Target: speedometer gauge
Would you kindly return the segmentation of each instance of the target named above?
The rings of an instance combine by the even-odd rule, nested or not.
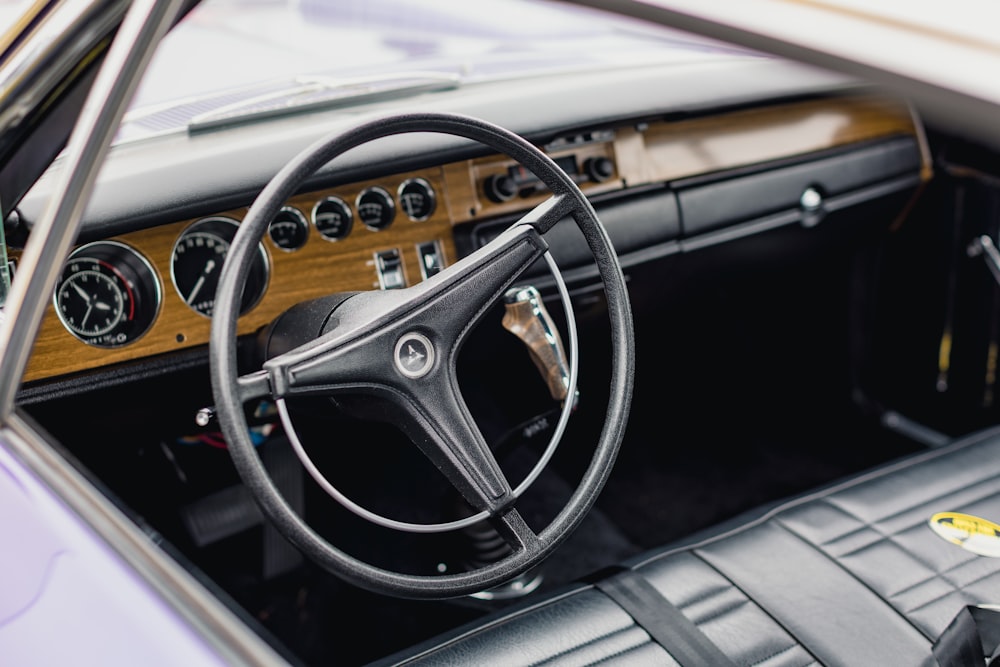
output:
[[[70,333],[87,344],[99,347],[111,348],[123,346],[139,338],[149,329],[159,310],[161,293],[159,281],[147,260],[131,247],[117,242],[102,241],[80,247],[70,255],[54,295],[54,304],[59,319]]]
[[[183,231],[175,243],[171,260],[171,278],[181,299],[196,312],[207,317],[211,316],[215,301],[215,294],[223,263],[238,229],[238,223],[233,219],[222,217],[213,217],[197,221]],[[262,245],[258,243],[258,252],[254,254],[241,302],[240,313],[245,313],[260,301],[267,286],[269,270],[267,254]]]

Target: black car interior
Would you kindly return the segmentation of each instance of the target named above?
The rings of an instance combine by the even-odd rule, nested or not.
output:
[[[918,109],[872,86],[776,60],[736,58],[728,68],[654,67],[566,76],[519,90],[516,80],[374,106],[357,115],[323,112],[124,146],[113,149],[35,346],[17,403],[138,526],[294,664],[428,664],[929,665],[933,648],[966,606],[1000,600],[1000,562],[950,544],[926,525],[940,511],[989,517],[998,507],[999,451],[1000,266],[993,243],[1000,233],[1000,180],[994,153],[926,123]],[[274,175],[315,141],[400,113],[457,113],[506,128],[539,149],[586,196],[616,253],[634,331],[634,366],[617,364],[622,327],[611,262],[593,257],[592,228],[561,214],[543,234],[570,298],[578,335],[578,396],[556,399],[522,341],[505,329],[503,302],[476,312],[471,331],[453,321],[454,382],[504,476],[514,483],[531,474],[572,402],[557,451],[516,503],[518,519],[541,538],[581,484],[605,475],[568,532],[509,582],[454,590],[440,600],[430,585],[392,597],[374,578],[342,579],[287,534],[236,469],[222,422],[238,416],[246,455],[259,460],[285,505],[350,557],[406,579],[462,577],[518,557],[494,522],[482,521],[444,533],[399,532],[374,525],[333,500],[301,466],[278,410],[287,410],[312,461],[346,497],[396,522],[459,522],[472,514],[466,498],[385,412],[391,408],[371,390],[360,401],[308,391],[246,401],[246,411],[218,405],[213,366],[221,361],[247,378],[281,351],[301,344],[290,312],[326,334],[368,315],[358,304],[431,301],[446,271],[499,245],[551,196],[553,179],[480,142],[421,132],[366,143],[301,178],[260,217],[250,206]],[[119,287],[130,317],[102,329],[74,299],[86,275]],[[48,174],[7,219],[8,254],[15,260],[51,193]],[[536,252],[515,284],[535,289],[566,339],[560,283]],[[215,299],[204,279],[237,246],[248,268],[246,286],[223,283]],[[232,314],[234,349],[221,353],[212,324]],[[607,415],[622,432],[621,448],[605,449]],[[628,374],[627,418],[607,407],[622,399],[620,374]],[[258,227],[260,243],[234,236],[243,222]]]

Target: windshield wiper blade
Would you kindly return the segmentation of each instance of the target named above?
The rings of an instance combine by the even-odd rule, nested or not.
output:
[[[292,87],[266,93],[197,115],[188,122],[187,129],[190,134],[235,124],[301,112],[351,106],[426,93],[453,89],[460,86],[461,78],[458,74],[442,72],[408,72],[377,75],[348,79],[319,76],[299,76]]]

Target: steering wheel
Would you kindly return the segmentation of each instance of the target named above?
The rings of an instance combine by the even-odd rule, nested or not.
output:
[[[536,566],[568,537],[591,508],[610,473],[623,438],[630,403],[634,371],[633,326],[626,285],[613,247],[593,208],[573,180],[540,150],[516,135],[483,120],[451,114],[420,113],[381,118],[320,141],[303,151],[283,168],[257,197],[229,248],[217,289],[210,339],[211,378],[218,416],[234,465],[264,513],[289,540],[319,565],[360,587],[385,594],[413,598],[444,598],[472,594],[500,585]],[[284,203],[321,167],[351,148],[383,137],[418,132],[446,134],[477,141],[518,161],[549,187],[551,196],[488,244],[419,284],[403,289],[336,295],[305,304],[301,310],[320,313],[320,333],[265,362],[261,370],[240,376],[237,367],[236,332],[242,292],[257,244]],[[556,272],[543,235],[565,216],[572,216],[584,235],[603,279],[611,327],[611,388],[604,425],[589,464],[572,496],[548,526],[538,533],[528,526],[515,506],[520,488],[512,489],[465,404],[457,382],[456,359],[467,333],[530,264],[543,255]],[[303,395],[330,395],[344,392],[375,396],[394,408],[392,419],[436,466],[480,516],[489,520],[512,549],[502,560],[471,571],[438,575],[419,575],[387,570],[343,552],[314,531],[283,499],[263,465],[250,438],[243,404],[268,396],[282,409],[286,398]],[[440,523],[430,529],[456,527]]]

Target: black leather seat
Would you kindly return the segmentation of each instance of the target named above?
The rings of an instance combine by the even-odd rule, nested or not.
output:
[[[784,504],[691,544],[651,552],[626,564],[629,578],[635,573],[664,606],[681,612],[731,663],[744,666],[799,667],[806,665],[935,665],[931,645],[965,605],[1000,602],[1000,558],[977,555],[943,539],[927,525],[937,512],[952,511],[1000,520],[1000,430],[991,430],[898,462]],[[546,600],[471,625],[385,662],[426,665],[675,665],[679,662],[607,593],[604,581],[578,585]]]

